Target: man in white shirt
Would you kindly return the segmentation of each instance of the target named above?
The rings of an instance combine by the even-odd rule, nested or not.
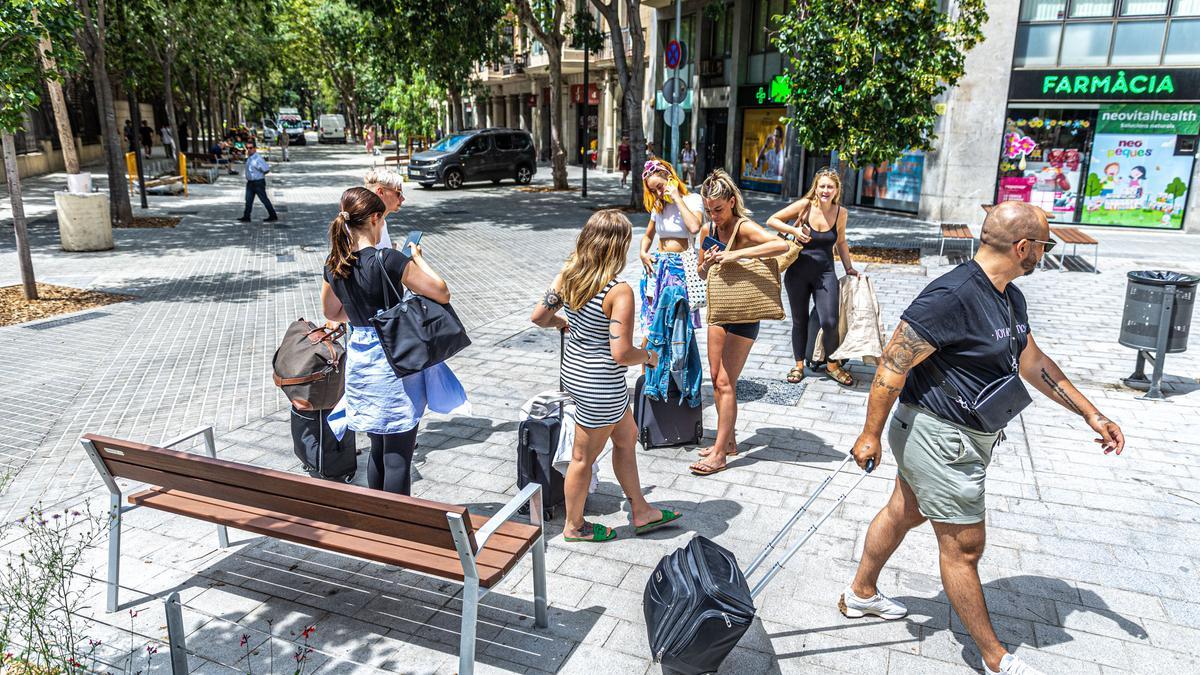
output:
[[[405,200],[403,192],[403,179],[401,175],[386,168],[381,169],[371,168],[364,178],[364,187],[378,195],[384,203],[386,209],[384,217],[398,211]],[[396,248],[389,235],[385,219],[380,238],[376,246],[378,249]]]
[[[168,158],[172,158],[175,156],[173,150],[174,142],[169,125],[164,125],[160,130],[160,136],[164,147],[165,153]]]

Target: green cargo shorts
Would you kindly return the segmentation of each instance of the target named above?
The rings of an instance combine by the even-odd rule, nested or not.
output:
[[[921,514],[932,521],[960,524],[972,524],[984,521],[986,470],[1001,433],[984,433],[950,423],[924,410],[900,403],[893,414],[888,430],[888,441],[897,463],[898,473],[915,494]]]

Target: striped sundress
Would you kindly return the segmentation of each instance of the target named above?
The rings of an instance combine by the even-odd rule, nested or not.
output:
[[[581,309],[576,311],[566,307],[566,313],[570,328],[563,357],[562,374],[564,390],[576,401],[576,423],[586,428],[599,428],[617,423],[624,416],[629,404],[629,395],[625,377],[626,367],[619,365],[613,360],[609,338],[610,328],[609,320],[603,310],[603,302],[607,294],[619,282],[612,280]]]

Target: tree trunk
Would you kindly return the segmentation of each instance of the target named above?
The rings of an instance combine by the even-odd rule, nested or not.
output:
[[[630,207],[640,210],[644,208],[641,174],[645,158],[645,140],[642,128],[642,117],[646,68],[644,67],[646,45],[640,21],[640,0],[624,0],[627,11],[630,46],[630,54],[628,59],[625,52],[624,37],[620,28],[618,0],[592,0],[592,4],[601,12],[608,24],[618,78],[625,104],[625,132],[629,135],[631,156]]]
[[[69,174],[80,174],[79,162],[66,104],[55,61],[50,55],[52,51],[52,44],[48,38],[43,38],[40,42],[38,50],[43,69],[46,74],[46,84],[54,114],[66,171]]]
[[[83,24],[77,33],[77,39],[91,68],[105,153],[110,197],[110,213],[114,225],[130,226],[133,218],[127,182],[123,149],[124,141],[117,126],[113,101],[113,91],[107,69],[104,0],[99,0],[94,18],[89,0],[76,0],[76,5],[83,17]]]
[[[180,137],[176,117],[173,89],[173,66],[174,54],[168,52],[162,64],[164,83],[164,103],[166,110],[169,128],[172,136],[173,144],[173,150],[178,158],[178,153],[185,152],[179,147]]]
[[[562,69],[562,49],[560,44],[557,49],[547,49],[550,63],[550,89],[551,103],[550,107],[551,123],[551,152],[552,174],[554,189],[568,189],[566,159],[566,153],[563,144],[563,120],[562,99],[561,95],[563,82]]]
[[[458,88],[453,88],[450,92],[451,131],[457,132],[462,129],[464,125],[463,116],[463,102],[461,92]]]
[[[22,198],[19,172],[16,160],[15,142],[12,133],[3,133],[2,139],[3,158],[11,204],[15,237],[23,289],[26,300],[36,300],[38,297],[32,262]]]

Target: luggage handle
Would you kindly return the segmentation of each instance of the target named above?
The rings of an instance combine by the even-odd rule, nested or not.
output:
[[[847,497],[875,468],[874,459],[869,459],[865,470],[854,484],[842,492],[833,506],[829,509],[810,527],[799,541],[790,547],[780,560],[776,561],[753,588],[750,593],[752,599],[757,597],[769,584],[777,573],[782,570],[790,560],[827,519],[840,507]],[[760,553],[743,574],[747,579],[753,574],[824,490],[853,458],[851,453],[819,486]]]

